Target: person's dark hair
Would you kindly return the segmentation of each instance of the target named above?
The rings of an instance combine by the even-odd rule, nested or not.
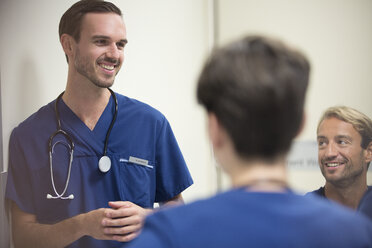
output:
[[[208,112],[214,113],[221,124],[226,130],[231,138],[237,153],[244,158],[258,158],[270,160],[288,152],[292,140],[298,133],[302,123],[305,95],[309,80],[310,64],[304,55],[287,47],[281,42],[258,36],[247,36],[247,37],[215,50],[205,64],[198,81],[197,90],[197,101],[204,106]]]
[[[62,34],[67,34],[72,36],[76,42],[79,42],[80,38],[82,20],[85,14],[90,13],[114,13],[122,16],[121,10],[117,6],[112,3],[101,0],[80,0],[74,4],[65,12],[61,18],[59,25],[59,38],[61,38]]]
[[[72,5],[62,16],[59,25],[59,38],[65,33],[70,35],[74,38],[77,43],[80,38],[81,24],[83,16],[88,13],[108,13],[112,12],[122,16],[121,10],[116,6],[113,3],[100,0],[81,0]]]

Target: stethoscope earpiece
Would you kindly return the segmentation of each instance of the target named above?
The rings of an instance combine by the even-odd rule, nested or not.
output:
[[[47,194],[46,198],[49,199],[61,199],[65,200],[66,199],[70,199],[70,200],[74,199],[74,195],[72,194],[71,193],[68,197],[64,197],[61,195],[53,196],[49,194]]]

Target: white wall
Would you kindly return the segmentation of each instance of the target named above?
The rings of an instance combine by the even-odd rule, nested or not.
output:
[[[195,100],[195,82],[208,49],[208,3],[204,0],[160,0],[156,1],[142,0],[113,1],[122,10],[127,27],[128,43],[125,53],[125,62],[114,84],[114,90],[147,103],[160,110],[170,122],[195,182],[184,194],[186,201],[214,193],[214,171],[209,154],[209,149],[205,134],[204,113]],[[76,0],[1,0],[0,11],[0,38],[1,58],[0,62],[2,91],[4,160],[6,169],[8,158],[8,142],[11,130],[20,122],[45,104],[53,100],[65,87],[67,72],[67,64],[59,43],[58,28],[60,17]]]
[[[372,118],[372,78],[371,74],[372,66],[372,0],[313,0],[309,1],[301,0],[219,0],[219,40],[222,44],[248,33],[261,34],[267,34],[281,39],[299,48],[307,54],[312,64],[311,82],[307,98],[306,107],[307,119],[305,129],[297,140],[316,140],[316,125],[321,114],[327,107],[340,104],[354,107]],[[289,175],[292,185],[298,190],[307,191],[325,184],[319,170],[291,170]],[[372,184],[372,174],[370,169],[368,180]]]

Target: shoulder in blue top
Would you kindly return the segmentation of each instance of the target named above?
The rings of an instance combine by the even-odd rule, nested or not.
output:
[[[315,247],[319,248],[338,247],[372,247],[372,224],[366,219],[336,204],[311,197],[306,197],[290,193],[270,193],[248,192],[243,189],[229,191],[206,200],[198,201],[188,205],[162,211],[148,217],[144,229],[138,239],[134,241],[130,247],[140,248],[145,247],[158,248],[175,247],[180,248],[185,247],[212,247],[216,248],[229,247],[239,248],[244,247]]]

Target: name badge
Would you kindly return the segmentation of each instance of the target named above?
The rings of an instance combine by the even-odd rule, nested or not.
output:
[[[131,156],[130,155],[129,160],[123,159],[121,157],[120,162],[128,162],[139,165],[144,166],[149,168],[153,168],[153,166],[151,165],[149,165],[149,161],[144,159],[139,158]]]
[[[147,166],[148,164],[148,160],[143,159],[131,156],[129,158],[129,162],[130,162],[141,165]]]

